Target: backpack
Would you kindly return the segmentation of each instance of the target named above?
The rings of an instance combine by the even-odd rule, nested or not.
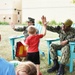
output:
[[[27,49],[20,41],[16,43],[16,49],[15,56],[18,57],[26,57],[27,55]]]

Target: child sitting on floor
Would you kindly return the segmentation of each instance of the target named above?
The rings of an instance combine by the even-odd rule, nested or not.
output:
[[[35,64],[29,61],[25,61],[27,62],[22,62],[16,66],[16,75],[37,75],[37,70]]]

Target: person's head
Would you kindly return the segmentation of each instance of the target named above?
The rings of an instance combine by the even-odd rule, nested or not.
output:
[[[28,26],[36,24],[35,23],[35,19],[34,19],[30,17],[28,17],[27,24],[28,22]]]
[[[29,34],[36,34],[37,29],[35,28],[36,27],[32,25],[28,27],[27,30]]]
[[[37,70],[35,64],[29,61],[25,61],[27,62],[23,62],[19,64],[16,68],[16,75],[37,75]]]
[[[63,23],[61,24],[63,24],[62,29],[62,30],[67,31],[69,30],[73,22],[72,20],[68,19]]]

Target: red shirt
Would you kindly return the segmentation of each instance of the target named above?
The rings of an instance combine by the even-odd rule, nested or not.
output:
[[[25,41],[25,42],[28,46],[28,51],[27,52],[29,53],[36,52],[40,51],[38,50],[40,39],[41,38],[43,37],[43,34],[35,34],[37,35],[32,35],[27,37]]]

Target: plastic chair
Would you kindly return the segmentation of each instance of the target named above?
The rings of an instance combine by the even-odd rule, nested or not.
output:
[[[65,64],[69,66],[69,71],[70,73],[73,72],[73,59],[75,59],[75,51],[74,53],[75,47],[75,42],[69,42],[70,46],[70,55],[69,64]],[[57,41],[60,39],[58,38],[53,38],[55,39],[51,38],[50,38],[46,39],[46,40],[48,48],[48,64],[51,64],[52,60],[50,56],[50,45],[52,42]],[[61,54],[61,50],[57,50],[57,55],[60,56],[61,56],[62,52]],[[75,27],[75,24],[73,24],[72,27]]]
[[[15,59],[15,42],[16,44],[15,40],[17,39],[24,38],[24,35],[20,35],[22,36],[18,36],[14,37],[16,36],[8,38],[10,39],[10,43],[12,48],[12,59]],[[40,24],[35,24],[35,26],[39,31],[39,33],[41,33],[42,27]],[[40,54],[43,56],[45,56],[45,53],[41,50],[39,49]]]
[[[73,68],[74,64],[73,66],[73,61],[75,58],[75,50],[74,52],[75,48],[75,42],[69,42],[70,48],[70,56],[69,63],[65,65],[69,66],[69,71],[70,73],[73,72]],[[62,56],[60,55],[62,54],[60,50],[57,51],[58,56]]]

